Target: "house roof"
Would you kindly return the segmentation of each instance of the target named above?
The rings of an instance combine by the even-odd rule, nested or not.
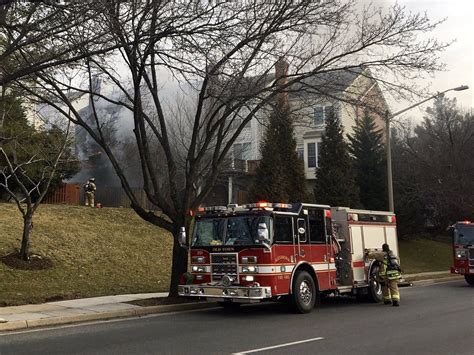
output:
[[[295,88],[290,91],[301,89],[307,91],[322,93],[332,93],[332,94],[345,91],[364,70],[361,66],[348,69],[341,69],[318,73],[306,79],[302,80],[302,82],[297,84]]]
[[[290,99],[316,95],[321,96],[327,95],[334,96],[345,91],[354,81],[358,77],[366,70],[360,66],[346,69],[340,69],[318,73],[307,78],[289,87],[288,91],[290,95]],[[269,73],[259,76],[245,77],[240,79],[239,87],[239,91],[246,95],[252,92],[258,92],[265,87],[269,87],[275,83],[275,73]],[[288,78],[291,81],[291,72]]]

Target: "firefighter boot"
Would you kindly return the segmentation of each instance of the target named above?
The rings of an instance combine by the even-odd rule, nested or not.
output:
[[[384,303],[385,305],[389,305],[393,303],[392,302],[387,300],[385,300]]]
[[[392,304],[394,306],[398,307],[399,305],[399,301],[394,300]]]

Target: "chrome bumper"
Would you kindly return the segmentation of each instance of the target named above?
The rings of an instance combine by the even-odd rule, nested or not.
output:
[[[251,287],[231,286],[227,287],[221,286],[199,285],[178,285],[178,295],[183,296],[200,297],[209,298],[251,300],[259,300],[271,298],[272,296],[270,287]]]

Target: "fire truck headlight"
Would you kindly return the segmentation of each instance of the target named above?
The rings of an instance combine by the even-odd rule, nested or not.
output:
[[[243,277],[243,280],[249,282],[253,282],[254,280],[254,276],[250,275],[247,275]]]
[[[255,266],[243,266],[242,269],[242,273],[253,273],[258,272],[258,268]]]
[[[241,260],[242,260],[242,263],[247,264],[247,263],[251,263],[255,264],[257,261],[257,257],[255,256],[243,256]]]
[[[467,254],[466,250],[462,249],[458,249],[457,251],[456,249],[455,255],[456,259],[466,259],[467,255]]]
[[[203,256],[193,256],[192,258],[192,262],[195,263],[204,263],[205,261],[205,257]]]
[[[192,271],[195,272],[205,272],[205,267],[203,266],[198,266],[194,265],[193,267],[192,265]]]

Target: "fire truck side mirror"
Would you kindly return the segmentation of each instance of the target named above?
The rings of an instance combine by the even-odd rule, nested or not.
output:
[[[266,224],[264,223],[259,223],[258,228],[258,240],[262,242],[267,244],[270,242],[268,229]]]
[[[186,247],[186,230],[184,226],[180,228],[179,241],[181,247]]]

